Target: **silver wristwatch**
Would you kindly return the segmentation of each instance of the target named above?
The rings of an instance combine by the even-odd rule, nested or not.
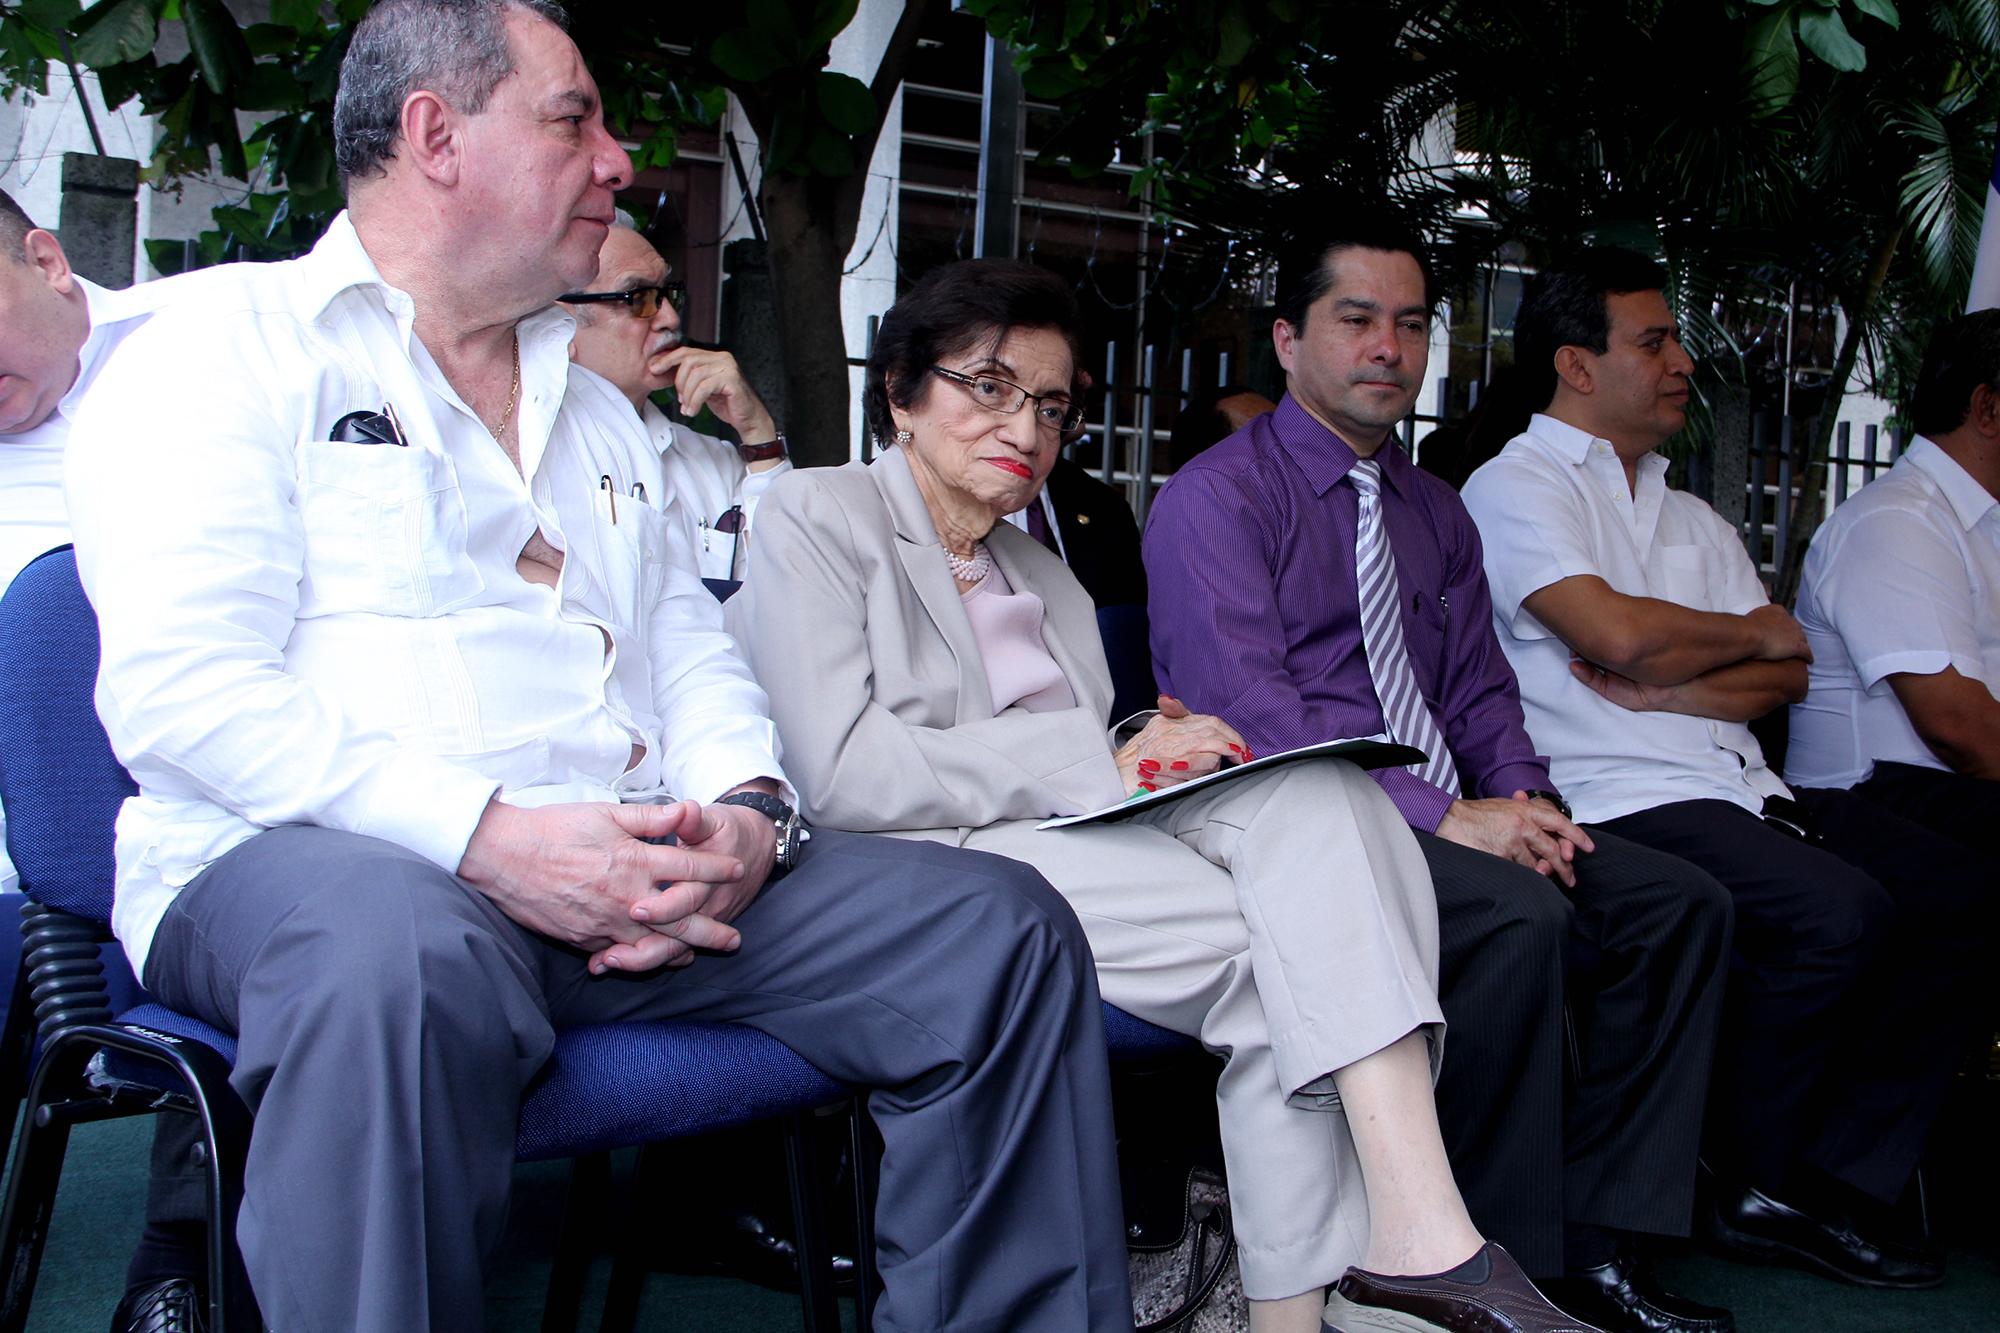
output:
[[[776,836],[775,863],[778,870],[787,871],[794,867],[801,846],[810,839],[810,832],[795,809],[779,797],[757,791],[743,791],[720,797],[715,804],[743,806],[764,815],[774,822]]]

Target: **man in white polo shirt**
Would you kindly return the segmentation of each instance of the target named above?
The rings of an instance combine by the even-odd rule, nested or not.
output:
[[[1846,793],[1791,792],[1767,763],[1746,722],[1804,694],[1808,646],[1798,624],[1770,600],[1734,530],[1699,499],[1667,488],[1659,446],[1683,424],[1693,362],[1681,346],[1657,266],[1626,250],[1585,250],[1531,279],[1516,326],[1517,364],[1548,377],[1547,407],[1465,486],[1464,498],[1480,529],[1497,633],[1519,679],[1529,730],[1581,820],[1694,862],[1723,882],[1736,902],[1738,963],[1727,1002],[1706,1151],[1718,1174],[1713,1231],[1730,1249],[1870,1286],[1923,1287],[1943,1277],[1935,1254],[1894,1240],[1889,1208],[1909,1182],[1967,1029],[1959,1001],[1974,964],[1977,877],[1960,850]]]
[[[1798,611],[1814,656],[1807,697],[1792,708],[1786,775],[1796,782],[1855,789],[1942,835],[1990,855],[2000,848],[2000,499],[2000,311],[1986,310],[1944,323],[1932,338],[1912,399],[1917,438],[1892,470],[1837,508],[1815,535],[1804,566]]]

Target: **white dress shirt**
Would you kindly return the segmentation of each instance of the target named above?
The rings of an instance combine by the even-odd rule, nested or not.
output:
[[[1672,802],[1718,798],[1757,812],[1766,796],[1788,794],[1745,724],[1660,711],[1631,712],[1605,699],[1571,675],[1572,650],[1521,605],[1530,595],[1565,578],[1594,574],[1619,593],[1668,601],[1702,611],[1741,615],[1769,603],[1767,594],[1734,529],[1703,501],[1665,486],[1666,458],[1649,452],[1637,464],[1636,495],[1611,444],[1549,416],[1537,413],[1527,429],[1468,480],[1461,494],[1479,529],[1498,639],[1518,678],[1529,734],[1551,760],[1551,777],[1581,821],[1603,821]]]
[[[658,407],[648,400],[640,410],[644,423],[660,453],[666,477],[692,523],[696,555],[701,577],[725,580],[743,578],[750,545],[750,529],[756,505],[776,477],[793,469],[789,457],[762,471],[752,472],[731,443],[669,420]],[[742,528],[734,535],[715,528],[722,513],[737,505],[742,509]]]
[[[1917,734],[1886,678],[1894,673],[1935,674],[1950,666],[2000,696],[2000,502],[1931,440],[1919,436],[1893,468],[1835,509],[1815,535],[1804,564],[1797,613],[1814,654],[1808,697],[1791,709],[1786,775],[1800,785],[1848,787],[1869,777],[1879,760],[1946,769]]]
[[[682,518],[637,497],[668,495],[658,454],[615,389],[567,360],[572,319],[552,308],[520,323],[519,473],[412,333],[412,298],[384,283],[343,214],[309,256],[283,264],[234,266],[133,333],[77,417],[66,488],[82,577],[100,617],[104,650],[96,701],[115,750],[141,786],[118,818],[115,930],[139,967],[171,897],[206,865],[266,826],[305,822],[389,839],[455,871],[489,797],[529,806],[564,800],[646,800],[668,792],[705,801],[759,775],[783,779],[765,697],[740,661],[684,546]],[[408,446],[332,442],[337,419],[392,404]],[[565,556],[557,588],[525,581],[516,558],[537,527]]]

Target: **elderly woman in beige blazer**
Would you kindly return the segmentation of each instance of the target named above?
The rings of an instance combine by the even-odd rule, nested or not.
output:
[[[1424,861],[1405,823],[1374,781],[1342,761],[1309,761],[1221,785],[1122,822],[1037,831],[1044,817],[1088,811],[1248,756],[1224,720],[1189,715],[1170,700],[1123,743],[1105,730],[1112,689],[1090,599],[1054,554],[999,518],[1033,499],[1080,411],[1074,404],[1077,314],[1066,284],[1028,265],[972,260],[930,274],[884,318],[867,374],[870,425],[895,443],[873,465],[802,471],[778,480],[762,503],[749,581],[728,608],[730,622],[766,689],[806,818],[825,826],[938,840],[1033,863],[1074,907],[1093,946],[1104,999],[1150,1021],[1194,1036],[1226,1059],[1216,1096],[1252,1330],[1302,1330],[1343,1329],[1429,1329],[1477,1304],[1499,1329],[1575,1329],[1468,1220],[1444,1155],[1430,1090],[1441,1039],[1435,906]]]

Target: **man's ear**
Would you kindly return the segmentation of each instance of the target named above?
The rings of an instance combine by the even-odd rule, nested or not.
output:
[[[1280,365],[1288,374],[1294,370],[1295,350],[1299,334],[1287,320],[1275,319],[1272,326],[1272,339],[1275,352]]]
[[[1594,356],[1576,345],[1565,345],[1557,350],[1553,359],[1554,368],[1560,382],[1573,392],[1586,396],[1594,392]]]
[[[400,115],[401,142],[397,150],[422,174],[441,184],[450,185],[456,182],[461,164],[460,117],[434,92],[419,89],[405,98]]]
[[[1991,385],[1981,384],[1973,388],[1967,420],[1988,440],[2000,440],[2000,394]]]
[[[39,272],[43,280],[60,295],[67,297],[77,290],[75,276],[57,238],[43,229],[30,229],[23,240],[23,261]]]

